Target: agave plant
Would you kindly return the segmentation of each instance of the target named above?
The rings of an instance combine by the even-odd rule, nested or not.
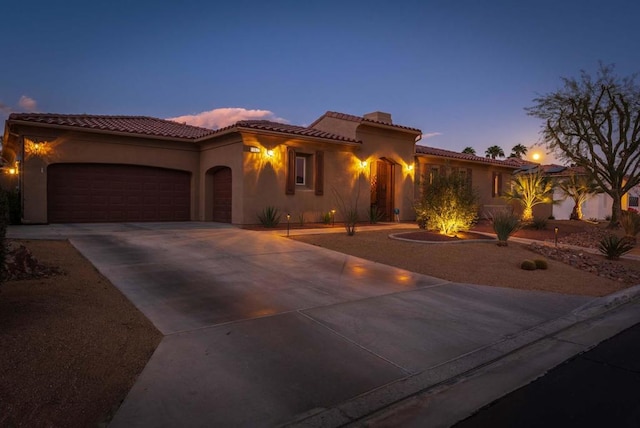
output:
[[[626,237],[621,238],[615,235],[608,235],[600,241],[598,246],[598,250],[608,259],[613,260],[617,260],[624,254],[632,250],[634,247],[633,243]]]
[[[498,246],[508,246],[507,239],[521,227],[521,223],[518,217],[511,213],[504,211],[500,211],[493,214],[492,219],[493,230],[494,230],[498,238]]]
[[[277,226],[280,221],[281,215],[276,207],[272,206],[268,206],[259,213],[258,212],[257,216],[261,224],[265,227],[272,228]]]

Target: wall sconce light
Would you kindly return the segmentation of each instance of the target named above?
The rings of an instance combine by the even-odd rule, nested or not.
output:
[[[6,169],[6,172],[11,175],[15,175],[19,173],[19,162],[20,161],[16,160],[14,166],[12,166]]]
[[[260,153],[260,148],[254,146],[250,146],[249,149],[250,152],[253,153]]]
[[[412,164],[408,165],[407,166],[407,170],[410,172],[414,170],[414,165]]]
[[[274,151],[272,149],[268,149],[267,151],[266,149],[266,156],[269,157],[273,157],[274,155]]]
[[[362,169],[366,168],[367,164],[367,161],[362,161],[360,162],[360,166]]]

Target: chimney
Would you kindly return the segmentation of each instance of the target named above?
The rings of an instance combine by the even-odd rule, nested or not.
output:
[[[387,124],[393,124],[392,120],[391,115],[392,114],[384,112],[376,111],[374,112],[365,114],[363,118]]]

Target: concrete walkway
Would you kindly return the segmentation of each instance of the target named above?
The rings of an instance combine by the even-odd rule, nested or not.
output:
[[[114,418],[111,427],[152,426],[338,426],[351,423],[402,400],[468,375],[577,325],[584,328],[592,318],[629,307],[638,320],[635,289],[602,299],[447,282],[289,240],[276,233],[253,232],[211,223],[142,223],[130,224],[29,226],[10,226],[8,238],[68,239],[166,335]],[[575,353],[594,344],[582,343],[571,347],[559,341],[557,348]],[[467,416],[465,408],[444,423],[454,422]],[[609,335],[629,326],[620,321]],[[507,393],[496,387],[492,394]],[[532,368],[539,375],[540,364]]]

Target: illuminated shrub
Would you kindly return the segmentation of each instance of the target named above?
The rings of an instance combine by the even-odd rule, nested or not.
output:
[[[459,231],[468,230],[477,218],[478,198],[476,193],[467,180],[456,174],[433,175],[430,180],[425,180],[422,189],[422,197],[414,203],[418,225],[426,229],[438,231],[443,234],[452,235]]]

